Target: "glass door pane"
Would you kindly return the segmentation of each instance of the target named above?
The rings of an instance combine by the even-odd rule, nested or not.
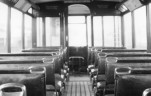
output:
[[[86,29],[85,16],[69,16],[68,20],[69,20],[68,28],[70,29],[68,29],[69,33],[69,46],[87,46],[86,33]]]

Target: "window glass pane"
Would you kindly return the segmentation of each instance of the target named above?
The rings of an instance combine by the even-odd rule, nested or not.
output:
[[[58,17],[47,17],[46,20],[46,46],[60,46],[60,18]]]
[[[28,11],[28,13],[32,14],[32,9],[31,7]]]
[[[105,16],[103,17],[104,27],[104,46],[107,47],[114,47],[114,17],[112,16]]]
[[[42,18],[37,18],[37,47],[42,47],[43,46],[42,43],[43,45],[42,40],[43,33],[42,30],[43,30],[42,27]]]
[[[87,45],[86,40],[86,24],[81,22],[77,23],[71,23],[70,22],[68,26],[69,30],[69,46],[86,46]],[[74,18],[75,17],[71,18],[69,17],[71,20],[70,21],[72,22],[72,20],[75,21],[77,20],[75,19],[82,19],[80,20],[85,21],[85,18],[82,18],[86,16],[84,16],[81,18],[75,18],[77,17]],[[78,17],[80,16],[76,16]]]
[[[124,15],[124,29],[125,35],[124,33],[125,39],[125,47],[129,49],[133,48],[132,47],[132,22],[131,13],[128,13]]]
[[[7,45],[6,41],[7,27],[7,18],[8,12],[7,14],[8,10],[8,6],[0,2],[0,15],[1,13],[0,18],[0,53],[6,53],[7,51]]]
[[[11,8],[11,52],[21,52],[22,46],[22,13],[19,11],[15,9]]]
[[[114,41],[115,45],[114,43],[115,47],[121,47],[122,46],[121,43],[121,17],[119,16],[115,16],[115,35],[114,39],[115,37],[115,43]]]
[[[84,24],[69,24],[69,46],[86,46],[86,25]]]
[[[69,16],[68,19],[68,23],[85,23],[85,17],[83,16]]]
[[[91,34],[91,20],[90,16],[87,16],[87,25],[88,37],[88,46],[91,47],[92,45],[91,39],[92,41]]]
[[[94,30],[93,28],[94,32],[94,46],[102,46],[102,17],[100,16],[95,16],[93,19],[94,23],[94,28],[93,26]]]
[[[51,46],[51,30],[50,25],[51,21],[50,23],[50,18],[48,16],[46,19],[46,46]]]
[[[134,14],[135,18],[134,16],[135,20],[135,31],[136,33],[135,32],[136,38],[136,48],[141,49],[147,49],[147,39],[146,32],[147,34],[146,29],[146,7],[144,7],[146,6],[142,7],[134,11]]]
[[[33,48],[32,47],[32,17],[27,15],[25,15],[25,49]]]

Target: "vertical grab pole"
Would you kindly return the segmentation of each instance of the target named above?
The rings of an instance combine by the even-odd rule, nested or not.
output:
[[[147,23],[146,21],[147,25],[147,51],[150,52],[151,52],[151,41],[150,43],[151,39],[151,26],[150,28],[151,24],[151,9],[150,11],[151,7],[150,9],[151,5],[148,4],[146,7],[146,11],[147,21],[146,19]]]
[[[92,46],[93,48],[94,46],[94,32],[93,28],[94,30],[93,18],[93,13],[91,13],[91,36],[92,40],[91,38]]]
[[[135,48],[136,46],[136,42],[135,29],[135,23],[134,10],[132,13],[132,48]]]
[[[104,42],[104,24],[103,15],[102,17],[102,44],[103,48],[105,43]]]
[[[121,38],[122,40],[121,44],[122,42],[122,47],[125,47],[125,26],[124,28],[125,25],[124,24],[125,20],[124,22],[124,18],[125,17],[121,16]]]

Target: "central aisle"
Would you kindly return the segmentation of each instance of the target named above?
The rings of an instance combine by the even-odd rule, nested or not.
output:
[[[70,78],[66,88],[64,96],[94,96],[93,93],[92,88],[89,77],[88,75],[78,75],[74,76],[70,76]]]

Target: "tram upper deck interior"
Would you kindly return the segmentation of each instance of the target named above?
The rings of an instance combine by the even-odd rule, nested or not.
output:
[[[151,96],[151,22],[151,0],[0,0],[0,95],[3,96]]]

